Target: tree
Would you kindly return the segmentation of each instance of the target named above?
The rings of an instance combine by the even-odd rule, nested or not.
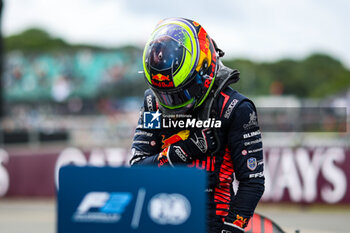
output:
[[[234,84],[234,88],[235,88],[249,95],[271,95],[271,87],[278,82],[283,91],[283,94],[294,95],[300,97],[317,98],[321,98],[344,90],[350,88],[350,71],[343,66],[341,62],[328,55],[322,54],[314,54],[304,59],[297,61],[298,60],[285,59],[270,63],[258,63],[247,60],[235,59],[237,60],[227,60],[223,62],[232,68],[236,68],[241,71],[241,79],[238,84]]]
[[[52,37],[46,32],[40,29],[33,28],[25,31],[19,34],[10,36],[5,39],[5,47],[6,51],[19,50],[26,52],[36,52],[44,50],[55,50],[70,47],[67,43],[61,39]]]

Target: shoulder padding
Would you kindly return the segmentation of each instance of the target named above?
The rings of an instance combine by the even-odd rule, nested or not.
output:
[[[225,88],[220,94],[220,96],[218,100],[218,113],[220,118],[229,119],[231,118],[238,106],[239,106],[244,102],[249,102],[254,106],[253,102],[248,98],[235,90],[229,87]]]

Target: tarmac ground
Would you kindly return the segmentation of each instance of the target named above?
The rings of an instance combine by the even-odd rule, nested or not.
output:
[[[270,218],[288,233],[293,233],[297,230],[300,230],[300,233],[349,233],[350,206],[312,205],[302,206],[298,205],[278,204],[259,204],[256,211],[261,214]],[[0,198],[0,233],[56,233],[56,202],[54,198],[33,198],[29,199],[7,198]]]

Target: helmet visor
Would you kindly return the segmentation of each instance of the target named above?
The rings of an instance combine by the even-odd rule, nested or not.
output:
[[[181,26],[174,24],[168,24],[160,27],[153,33],[149,41],[146,45],[144,52],[144,64],[145,76],[149,83],[160,88],[176,87],[183,83],[188,77],[191,77],[195,69],[194,65],[196,61],[196,56],[192,41],[190,34]]]
[[[157,97],[160,104],[165,107],[169,109],[181,108],[189,104],[193,104],[194,105],[199,96],[202,95],[204,90],[202,85],[201,84],[198,79],[199,79],[198,75],[195,76],[197,77],[195,77],[183,87],[178,88],[170,90],[163,90],[156,88],[152,88],[154,93]]]
[[[163,106],[171,109],[178,108],[185,106],[195,101],[194,96],[193,97],[187,89],[183,90],[180,90],[176,92],[168,93],[170,92],[165,92],[157,90],[155,93],[159,101]]]

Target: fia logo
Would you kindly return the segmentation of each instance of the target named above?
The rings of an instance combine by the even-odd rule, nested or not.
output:
[[[154,222],[161,225],[178,225],[182,224],[187,221],[190,216],[191,210],[191,205],[188,199],[184,196],[178,193],[174,193],[170,194],[166,193],[159,193],[152,198],[149,203],[148,209],[149,215]]]
[[[156,112],[144,112],[143,118],[144,123],[143,127],[146,129],[160,129],[161,127],[161,114],[158,109]]]

